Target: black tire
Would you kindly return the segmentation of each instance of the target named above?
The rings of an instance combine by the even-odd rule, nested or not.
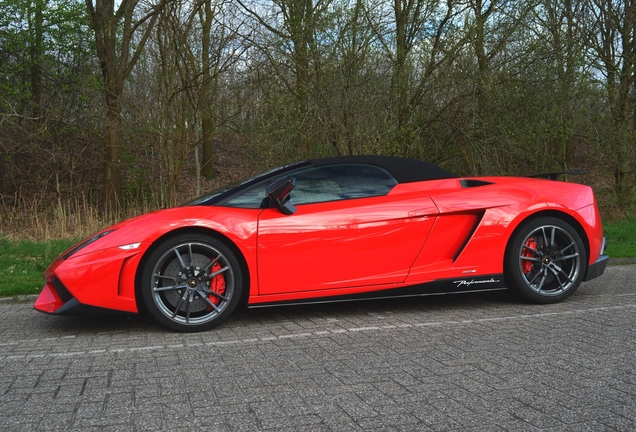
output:
[[[196,332],[211,329],[226,320],[236,308],[243,290],[243,277],[238,259],[229,247],[221,241],[211,236],[196,234],[182,234],[168,239],[152,250],[144,260],[140,281],[140,291],[145,306],[150,314],[161,324],[171,329],[183,332]]]
[[[505,263],[505,281],[512,295],[535,303],[545,304],[558,303],[573,294],[582,282],[587,264],[587,256],[585,247],[580,235],[569,223],[554,217],[545,216],[527,220],[512,235],[506,250]]]

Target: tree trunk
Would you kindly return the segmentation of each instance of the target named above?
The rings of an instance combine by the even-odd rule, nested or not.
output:
[[[35,11],[34,11],[32,27],[32,39],[30,49],[30,57],[31,63],[30,68],[32,107],[32,117],[38,121],[40,120],[41,114],[42,90],[42,68],[43,38],[44,26],[43,10],[45,6],[43,0],[39,0],[34,2]]]
[[[212,8],[211,0],[205,0],[203,6],[204,14],[202,22],[202,50],[201,54],[202,66],[202,77],[203,77],[200,94],[201,112],[202,142],[202,157],[200,174],[208,178],[214,177],[213,156],[213,136],[215,125],[214,123],[212,95],[216,93],[216,88],[210,90],[211,72],[211,64],[210,60],[211,46],[210,36],[212,22],[214,15]]]
[[[104,207],[106,212],[112,214],[117,214],[121,209],[122,176],[121,169],[121,141],[120,137],[122,125],[121,114],[121,104],[118,97],[111,95],[114,100],[107,101],[107,108],[105,126],[104,159]]]
[[[104,93],[106,105],[104,149],[104,211],[117,213],[121,207],[122,184],[121,163],[121,136],[122,122],[121,115],[124,84],[124,80],[130,73],[146,43],[158,15],[165,3],[162,1],[149,10],[147,14],[136,20],[134,12],[140,0],[120,0],[119,7],[115,9],[115,0],[85,0],[96,43],[97,56],[99,60],[104,84]],[[142,34],[137,41],[131,57],[133,37],[138,30]],[[146,23],[145,28],[141,24]]]
[[[394,7],[396,30],[396,51],[395,60],[393,68],[392,84],[394,95],[396,99],[397,107],[395,111],[397,115],[397,124],[398,138],[403,134],[399,133],[405,128],[408,120],[408,97],[409,75],[407,69],[407,56],[409,50],[407,46],[406,35],[406,27],[408,23],[408,17],[407,12],[403,9],[402,0],[394,0]]]

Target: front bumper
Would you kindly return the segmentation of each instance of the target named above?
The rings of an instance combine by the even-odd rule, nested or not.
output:
[[[58,279],[54,279],[51,283],[47,283],[38,297],[34,305],[34,309],[44,313],[56,315],[95,315],[110,314],[116,311],[98,307],[86,305],[81,303],[68,292]]]
[[[139,247],[131,250],[112,247],[101,250],[54,261],[44,273],[45,285],[34,305],[35,310],[51,314],[74,314],[92,312],[97,308],[102,309],[116,310],[124,312],[138,312],[135,294],[135,281],[138,265],[149,244],[141,243]]]

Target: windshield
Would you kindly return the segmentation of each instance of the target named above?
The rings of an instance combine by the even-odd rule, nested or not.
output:
[[[268,183],[269,180],[286,172],[294,170],[300,167],[309,165],[309,162],[300,162],[280,167],[278,167],[250,178],[231,184],[223,186],[203,196],[197,198],[183,205],[192,206],[217,205],[222,204],[236,195],[261,183]]]

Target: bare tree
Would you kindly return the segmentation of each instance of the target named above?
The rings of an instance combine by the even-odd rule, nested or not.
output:
[[[636,137],[636,0],[589,0],[588,5],[592,25],[589,32],[589,44],[594,53],[593,63],[605,78],[605,86],[612,119],[610,148],[614,171],[615,189],[619,205],[625,209],[629,203],[632,187],[636,182],[636,153],[633,142]]]
[[[247,51],[247,46],[240,44],[239,32],[242,25],[241,21],[235,21],[227,9],[228,2],[224,0],[202,0],[196,8],[201,30],[201,40],[200,61],[194,62],[198,65],[196,74],[192,79],[195,86],[198,90],[198,102],[200,113],[202,134],[201,139],[202,157],[200,171],[201,175],[211,177],[215,174],[213,169],[214,149],[214,135],[218,128],[222,126],[227,118],[231,116],[228,107],[219,107],[220,83],[221,76],[229,70],[243,55]],[[194,47],[189,48],[195,52]]]
[[[104,207],[107,212],[118,212],[121,206],[122,179],[121,166],[121,136],[122,122],[121,115],[125,80],[139,58],[160,11],[168,0],[161,0],[157,3],[145,5],[138,8],[140,0],[123,0],[119,2],[112,0],[85,0],[90,18],[90,22],[95,36],[97,55],[100,63],[104,85],[104,96],[106,104],[104,150]],[[141,37],[134,40],[137,32],[141,32]],[[133,39],[137,45],[132,45]]]
[[[589,90],[587,84],[589,75],[584,63],[585,41],[584,3],[571,0],[542,0],[533,11],[526,27],[534,33],[534,43],[526,49],[534,51],[534,56],[541,56],[545,83],[543,87],[550,92],[543,96],[546,101],[542,108],[553,114],[545,116],[544,125],[551,132],[537,137],[541,142],[536,144],[542,145],[546,163],[550,169],[568,169],[573,162],[580,143],[580,137],[584,134],[585,126],[577,103]],[[533,106],[527,106],[528,111]]]
[[[428,92],[434,87],[433,82],[434,74],[455,57],[459,48],[466,42],[466,36],[460,30],[461,25],[458,21],[466,11],[466,5],[460,0],[449,0],[442,2],[431,0],[394,0],[390,2],[379,1],[367,6],[365,10],[367,19],[372,23],[376,36],[390,63],[390,85],[391,93],[389,101],[393,139],[397,145],[396,151],[403,154],[419,154],[416,143],[421,123],[414,121],[414,114],[428,110],[421,105],[426,98]],[[461,36],[452,35],[453,31]]]
[[[215,117],[213,112],[215,104],[215,98],[218,93],[218,68],[220,63],[219,58],[224,44],[218,44],[216,48],[213,45],[212,27],[215,17],[218,13],[219,1],[203,0],[201,7],[199,9],[199,15],[202,28],[201,51],[202,84],[200,88],[201,111],[202,145],[202,158],[200,172],[203,176],[211,177],[214,175],[213,162],[213,135],[215,128]]]
[[[403,131],[409,121],[412,108],[410,104],[409,95],[411,87],[412,69],[413,62],[409,62],[409,57],[414,47],[424,37],[425,25],[433,23],[433,15],[438,13],[438,6],[439,2],[427,0],[393,0],[393,11],[395,19],[395,48],[392,61],[393,65],[392,86],[397,103],[397,131]],[[446,12],[449,13],[452,9],[450,1]]]
[[[372,95],[380,92],[381,82],[376,73],[381,68],[378,54],[374,55],[372,46],[375,39],[373,27],[365,17],[364,0],[356,0],[353,4],[338,5],[331,28],[332,36],[329,41],[329,47],[318,85],[317,98],[321,113],[318,116],[321,128],[332,148],[339,154],[354,154],[366,151],[373,151],[370,137],[378,123],[382,121],[377,109],[372,102]],[[373,82],[374,91],[370,91]]]
[[[278,65],[279,60],[269,51],[272,47],[257,42],[252,39],[252,43],[260,47],[270,61],[274,69],[287,88],[294,96],[298,119],[300,124],[297,130],[299,135],[300,147],[305,149],[307,154],[311,156],[312,150],[310,136],[310,99],[311,87],[313,82],[312,71],[316,71],[320,66],[317,57],[317,43],[316,38],[320,22],[330,7],[332,0],[273,0],[270,6],[244,0],[237,0],[246,13],[254,19],[264,29],[284,44],[289,44],[291,48],[290,52],[279,51],[280,54],[287,55],[291,58],[292,80]]]

